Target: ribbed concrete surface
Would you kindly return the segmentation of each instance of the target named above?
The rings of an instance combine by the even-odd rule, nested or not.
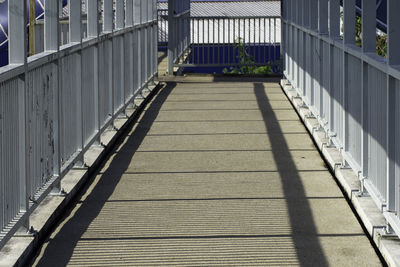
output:
[[[230,266],[279,266],[283,265],[318,266],[377,266],[381,265],[372,247],[297,116],[277,84],[219,82],[215,83],[190,83],[170,84],[159,93],[123,142],[115,151],[77,204],[53,233],[35,262],[34,266],[144,266],[148,265],[199,266],[225,265]]]

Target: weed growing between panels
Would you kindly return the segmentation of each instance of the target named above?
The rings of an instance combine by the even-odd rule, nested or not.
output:
[[[234,47],[238,52],[237,58],[240,65],[235,67],[231,67],[223,69],[223,73],[226,74],[236,75],[241,74],[245,74],[252,75],[250,74],[265,75],[269,75],[273,74],[282,73],[282,61],[280,60],[271,61],[267,62],[267,65],[261,66],[256,66],[255,60],[253,56],[249,53],[249,47],[245,45],[242,38],[237,38],[234,43]]]

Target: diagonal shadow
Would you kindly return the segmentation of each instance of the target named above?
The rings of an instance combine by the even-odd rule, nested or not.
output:
[[[310,206],[308,201],[297,169],[283,134],[278,120],[270,103],[263,84],[261,83],[254,83],[254,90],[259,108],[262,113],[263,119],[268,133],[273,133],[268,135],[271,144],[273,156],[279,173],[281,178],[282,185],[286,200],[292,232],[292,237],[296,251],[298,260],[302,266],[329,266],[319,240],[317,230],[313,218]]]
[[[107,201],[114,191],[125,171],[127,170],[132,158],[150,129],[152,125],[159,113],[162,105],[176,85],[176,83],[168,83],[168,85],[158,94],[145,112],[141,120],[145,123],[140,123],[126,141],[130,144],[122,146],[119,151],[112,160],[109,166],[86,199],[77,210],[69,219],[64,219],[66,221],[54,238],[49,243],[36,266],[66,266],[71,258],[75,247],[86,231],[91,223],[98,215]],[[117,144],[114,151],[118,148]],[[63,218],[66,218],[70,215],[67,215]]]
[[[158,65],[167,57],[167,53],[165,52],[160,55],[159,53],[158,56]]]

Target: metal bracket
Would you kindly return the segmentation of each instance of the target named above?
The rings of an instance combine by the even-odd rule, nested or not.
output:
[[[363,176],[360,180],[360,188],[358,192],[357,194],[356,192],[356,196],[358,197],[362,197],[366,196],[367,192],[364,185],[365,179],[367,179],[367,178]],[[362,173],[359,173],[359,177],[361,174]]]
[[[378,235],[383,238],[388,239],[398,239],[398,237],[393,230],[389,224],[385,225],[387,226],[373,226],[372,231],[372,236],[374,236],[374,233],[375,229],[380,230],[382,231],[378,231]]]
[[[18,232],[13,236],[18,237],[36,237],[38,235],[38,231],[33,228],[33,226],[31,226],[26,232],[26,233],[19,232],[18,234]]]
[[[71,169],[78,170],[86,170],[90,167],[85,163],[84,163],[81,165],[75,164],[73,168]]]
[[[63,189],[65,188],[61,188],[61,190],[57,192],[52,192],[48,195],[55,196],[59,196],[63,197],[67,196],[67,192]]]
[[[311,112],[309,114],[304,117],[307,119],[316,119],[315,115]]]
[[[308,109],[308,107],[304,102],[304,101],[297,107],[301,108]]]
[[[38,204],[37,200],[35,200],[33,196],[29,196],[28,200],[29,198],[29,202],[30,201],[34,203],[34,204]]]
[[[351,170],[352,169],[348,163],[344,160],[344,162],[342,162],[340,168],[344,170]]]

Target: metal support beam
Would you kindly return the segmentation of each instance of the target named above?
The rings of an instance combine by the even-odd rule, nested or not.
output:
[[[141,20],[141,0],[134,0],[134,18],[133,16],[134,21],[134,25],[136,25],[140,24]]]
[[[9,36],[9,63],[17,65],[25,65],[25,71],[18,80],[18,147],[18,164],[18,186],[19,192],[14,192],[20,195],[16,198],[19,203],[19,212],[24,213],[28,211],[29,207],[29,198],[30,178],[28,174],[29,172],[29,161],[27,157],[29,153],[28,145],[29,135],[29,129],[26,118],[27,116],[27,94],[26,90],[27,58],[27,32],[26,30],[27,20],[26,16],[27,8],[25,0],[16,0],[8,2]],[[21,232],[27,232],[29,228],[29,218],[27,215],[21,223]]]
[[[303,26],[307,28],[311,27],[310,26],[310,22],[311,18],[310,13],[310,1],[312,0],[303,0],[304,7],[303,8]]]
[[[87,35],[89,38],[92,37],[98,37],[99,31],[99,19],[98,4],[98,0],[87,0]]]
[[[126,0],[126,6],[125,19],[125,23],[126,27],[131,27],[133,24],[133,1],[135,0]]]
[[[124,9],[124,0],[116,0],[116,29],[120,29],[124,28],[124,22],[125,18]]]
[[[80,42],[82,41],[82,13],[81,15],[82,9],[82,5],[81,1],[68,1],[70,13],[69,22],[69,28],[70,41],[71,43]]]
[[[26,5],[24,0],[14,0],[8,2],[9,8],[9,32],[8,30],[9,36],[9,64],[24,64],[26,57],[26,35],[25,31],[26,23],[26,17],[25,15]]]
[[[44,27],[45,31],[45,51],[57,51],[59,46],[59,33],[58,26],[59,20],[58,7],[59,1],[45,1]]]
[[[388,28],[387,54],[388,65],[400,65],[400,31],[399,33],[400,27],[400,18],[399,14],[400,6],[400,1],[396,0],[388,0],[387,5],[387,12],[388,16],[387,20]]]
[[[318,0],[309,0],[310,10],[309,17],[310,15],[310,29],[316,31],[318,30]]]
[[[328,34],[328,0],[319,0],[318,3],[319,4],[318,9],[318,30],[320,34]]]
[[[344,43],[354,45],[355,43],[355,0],[346,0],[345,2],[344,0],[343,15],[343,21],[344,19],[343,26],[343,31]]]
[[[35,32],[36,14],[36,9],[35,0],[29,0],[29,55],[31,56],[35,54]]]
[[[376,53],[376,5],[375,1],[367,0],[362,0],[362,48],[363,52],[370,53]]]
[[[175,24],[174,11],[175,13],[174,5],[175,1],[173,0],[169,0],[168,5],[168,75],[173,75],[173,71],[174,65],[173,67],[174,62],[175,52],[174,54],[175,48]]]
[[[113,30],[113,15],[114,17],[113,10],[113,0],[104,0],[104,4],[103,19],[103,30],[105,33],[114,31]]]
[[[339,0],[329,0],[329,35],[332,39],[336,39],[340,38],[340,5]]]

